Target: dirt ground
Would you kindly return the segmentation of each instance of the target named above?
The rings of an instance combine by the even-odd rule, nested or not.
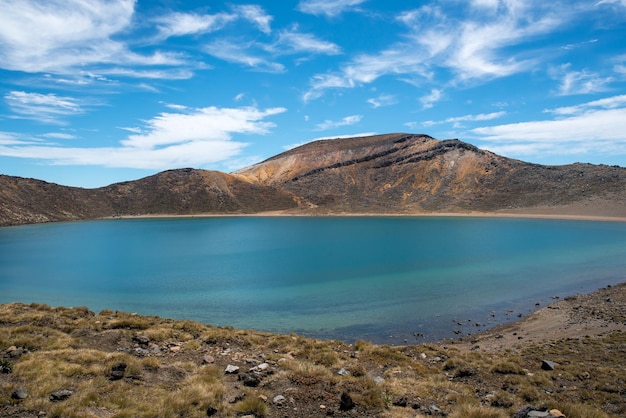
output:
[[[492,352],[502,352],[508,350],[517,350],[531,343],[537,343],[570,338],[580,338],[586,336],[602,336],[614,331],[626,331],[626,282],[618,285],[603,288],[593,293],[569,297],[551,304],[536,311],[522,320],[497,326],[478,334],[454,340],[448,340],[442,343],[448,345],[452,344],[458,348],[473,349],[479,348],[483,351]]]

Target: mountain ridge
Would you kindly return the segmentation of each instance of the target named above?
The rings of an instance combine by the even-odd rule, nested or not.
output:
[[[138,180],[117,183],[94,189],[64,186],[39,180],[0,175],[0,226],[44,222],[80,220],[123,216],[284,213],[289,214],[399,214],[541,211],[558,214],[560,210],[593,212],[594,206],[612,207],[618,216],[626,218],[626,171],[623,167],[578,163],[560,166],[546,166],[503,157],[457,139],[439,140],[420,134],[395,133],[380,135],[315,141],[289,150],[232,173],[187,168],[164,171]]]

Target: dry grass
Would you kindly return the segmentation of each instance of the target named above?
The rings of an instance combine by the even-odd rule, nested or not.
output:
[[[289,416],[294,409],[302,417],[323,415],[327,412],[340,416],[339,401],[341,394],[348,394],[355,404],[351,416],[427,416],[429,407],[434,404],[452,417],[477,417],[496,418],[510,416],[523,405],[529,404],[559,409],[569,418],[599,418],[624,416],[626,412],[626,333],[616,332],[602,337],[561,340],[546,344],[530,344],[519,352],[498,354],[467,351],[435,344],[403,347],[380,346],[363,341],[350,345],[335,341],[317,341],[294,335],[276,335],[208,326],[190,321],[179,321],[108,311],[96,315],[83,308],[69,309],[32,305],[0,305],[0,361],[12,369],[12,373],[0,374],[0,416],[18,417],[27,411],[44,411],[47,417],[198,417],[207,415],[207,410],[216,410],[220,417],[250,414],[259,417]],[[246,387],[237,376],[224,374],[226,364],[239,365],[241,375],[260,362],[267,362],[271,366],[257,387]],[[63,388],[73,388],[74,394],[63,402],[50,402],[50,393]],[[111,367],[120,363],[126,364],[124,378],[110,380]],[[23,347],[31,352],[11,359],[5,351],[12,346]],[[27,389],[28,398],[18,401],[10,398],[18,386]],[[545,371],[540,368],[543,358],[559,363],[555,371]],[[272,404],[272,398],[280,393],[286,398],[283,405]],[[157,346],[157,351],[139,355],[137,349],[147,350]],[[204,364],[207,354],[214,363]],[[139,342],[148,337],[150,345]]]

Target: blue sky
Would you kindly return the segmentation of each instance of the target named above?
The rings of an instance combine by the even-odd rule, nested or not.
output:
[[[392,132],[424,133],[439,139],[457,138],[505,156],[543,164],[564,164],[578,161],[626,166],[626,0],[450,0],[428,1],[385,0],[215,1],[163,0],[0,0],[0,173],[37,178],[66,185],[92,187],[143,177],[167,169],[190,167],[231,172],[315,139]]]

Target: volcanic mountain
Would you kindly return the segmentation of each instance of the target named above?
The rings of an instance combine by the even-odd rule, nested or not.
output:
[[[412,214],[433,213],[502,212],[626,216],[626,169],[616,166],[581,164],[550,166],[532,164],[500,156],[455,139],[440,141],[426,135],[388,134],[374,136],[317,141],[295,148],[252,166],[230,174],[212,171],[189,169],[170,170],[145,178],[94,189],[76,188],[16,177],[0,176],[0,226],[53,221],[141,215],[244,214],[275,212],[292,214],[387,213]]]

